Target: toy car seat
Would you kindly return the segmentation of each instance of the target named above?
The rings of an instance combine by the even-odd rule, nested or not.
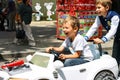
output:
[[[98,49],[96,44],[89,44],[90,50],[91,50],[94,57],[94,60],[97,59],[101,58],[100,57],[100,53]]]

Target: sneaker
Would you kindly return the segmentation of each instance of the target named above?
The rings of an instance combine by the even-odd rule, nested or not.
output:
[[[13,41],[14,44],[16,44],[18,40],[16,37]]]
[[[18,39],[16,45],[22,45],[23,43],[21,39]]]
[[[13,42],[13,44],[20,45],[21,44],[21,40],[16,38],[15,38]]]
[[[33,41],[29,41],[29,46],[36,46],[36,43]]]

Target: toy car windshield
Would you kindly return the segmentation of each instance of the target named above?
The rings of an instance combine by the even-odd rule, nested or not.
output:
[[[38,55],[34,55],[31,60],[30,62],[33,64],[37,65],[38,66],[46,68],[48,65],[50,58],[47,56]]]
[[[51,54],[43,53],[37,52],[32,56],[32,60],[31,58],[30,63],[31,63],[40,67],[47,68],[52,65],[53,59],[54,61],[54,56]]]

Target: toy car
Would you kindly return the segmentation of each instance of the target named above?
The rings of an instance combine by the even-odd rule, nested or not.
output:
[[[25,63],[18,66],[17,66],[11,70],[1,70],[0,73],[0,80],[7,80],[18,79],[18,78],[22,80],[120,80],[118,77],[118,66],[116,60],[109,55],[108,54],[104,54],[102,53],[101,57],[98,51],[95,47],[94,45],[90,45],[90,49],[91,48],[94,55],[94,60],[90,62],[74,66],[66,67],[63,66],[62,62],[61,62],[57,60],[54,63],[54,56],[53,54],[49,54],[40,52],[35,52],[31,57],[30,55],[26,57],[27,61]]]

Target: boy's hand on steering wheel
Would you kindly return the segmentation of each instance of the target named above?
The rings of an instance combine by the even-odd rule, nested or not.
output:
[[[53,47],[48,47],[47,49],[46,47],[46,52],[49,53],[51,49],[52,51],[53,49]]]
[[[66,55],[65,54],[61,54],[60,53],[59,58],[62,60],[66,59]]]

